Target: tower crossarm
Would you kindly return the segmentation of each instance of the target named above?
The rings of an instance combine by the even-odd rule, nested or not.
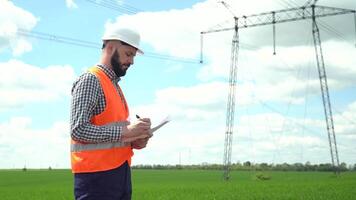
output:
[[[310,5],[313,4],[315,5],[316,4],[318,0],[308,0],[303,6],[305,7]]]
[[[312,9],[315,7],[315,17],[317,18],[343,14],[356,13],[356,10],[346,9],[315,5],[304,7],[299,7],[293,8],[274,11],[257,14],[250,15],[237,17],[238,19],[238,29],[244,28],[255,27],[265,25],[295,21],[298,21],[308,19],[312,19],[313,15]],[[212,29],[205,31],[201,32],[201,34],[226,31],[234,30],[236,27],[228,27],[226,28],[216,29]]]

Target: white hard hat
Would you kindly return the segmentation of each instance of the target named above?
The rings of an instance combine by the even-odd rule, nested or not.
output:
[[[113,28],[107,28],[102,39],[103,41],[110,40],[118,40],[126,43],[137,49],[138,52],[142,54],[143,54],[143,52],[140,48],[139,45],[140,41],[140,37],[139,33],[133,30],[125,28],[115,28],[111,27]]]

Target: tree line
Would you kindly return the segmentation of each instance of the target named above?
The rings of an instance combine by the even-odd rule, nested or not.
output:
[[[254,171],[252,170],[261,171],[333,171],[336,169],[330,163],[312,164],[309,161],[305,163],[295,163],[291,164],[287,163],[276,164],[262,163],[254,163],[247,161],[242,163],[236,162],[238,163],[232,163],[230,167],[231,170],[247,170]],[[217,164],[201,163],[203,164],[185,165],[162,165],[158,164],[154,165],[148,165],[144,164],[131,166],[134,169],[195,169],[218,170],[223,170],[223,164]],[[347,165],[346,163],[342,162],[339,167],[339,171],[356,171],[356,163],[352,165]]]

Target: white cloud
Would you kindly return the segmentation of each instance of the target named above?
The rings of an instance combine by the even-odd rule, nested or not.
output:
[[[223,83],[219,82],[210,82],[212,83],[202,84],[196,85],[192,87],[176,87],[168,88],[161,90],[156,93],[157,99],[157,103],[163,103],[168,102],[179,105],[185,105],[190,104],[188,105],[196,107],[203,106],[208,106],[221,103],[220,102],[226,98],[227,85]]]
[[[322,106],[319,101],[321,119],[309,118],[303,119],[293,116],[283,116],[259,109],[253,106],[261,106],[259,101],[285,106],[294,104],[301,105],[316,96],[320,101],[320,86],[314,51],[310,20],[308,21],[277,25],[277,55],[273,56],[272,26],[247,29],[240,29],[240,39],[241,45],[237,76],[236,100],[238,109],[235,120],[234,160],[265,160],[273,155],[279,156],[280,161],[292,162],[302,160],[301,155],[304,150],[304,158],[314,161],[329,162],[328,145],[325,123],[322,113]],[[164,116],[166,112],[172,114],[172,122],[157,133],[149,147],[138,160],[143,163],[178,162],[179,151],[186,163],[190,160],[197,162],[221,162],[223,149],[226,102],[228,90],[228,76],[230,65],[230,57],[232,32],[204,34],[204,64],[196,77],[202,82],[188,87],[169,87],[156,92],[156,98],[153,104],[138,106],[132,109],[149,116]],[[143,42],[153,47],[157,52],[182,57],[198,57],[200,52],[200,32],[212,28],[233,27],[231,14],[215,0],[208,0],[185,9],[154,12],[143,12],[133,15],[122,15],[113,20],[108,21],[105,27],[116,26],[128,26],[141,32]],[[356,84],[355,58],[356,52],[350,39],[354,32],[352,23],[345,23],[346,19],[340,16],[332,19],[326,18],[319,24],[331,26],[345,34],[346,42],[341,40],[333,33],[321,27],[322,44],[330,91],[346,90]],[[291,7],[284,2],[269,0],[261,2],[257,0],[245,1],[227,1],[238,16]],[[356,8],[352,0],[343,1],[339,6],[338,2],[328,0],[319,4],[349,8]],[[355,127],[349,125],[341,128],[343,132],[355,131]],[[303,5],[305,1],[300,0],[292,4]],[[241,113],[242,109],[251,110],[249,114]],[[355,162],[354,158],[348,156],[348,161]],[[341,143],[345,143],[346,138],[340,138]],[[161,157],[168,158],[161,162]],[[339,155],[347,153],[343,150]]]
[[[356,101],[355,101],[348,106],[346,110],[341,113],[339,111],[335,112],[336,111],[334,108],[335,133],[336,131],[337,137],[344,137],[348,136],[356,138],[356,114],[355,116],[356,111]]]
[[[259,113],[254,108],[257,98],[264,101],[290,102],[296,104],[304,102],[304,90],[319,96],[320,88],[314,59],[314,50],[311,45],[311,33],[306,31],[310,24],[295,24],[288,27],[281,25],[277,26],[277,56],[272,56],[271,39],[271,30],[266,28],[241,31],[242,48],[240,52],[238,74],[237,105],[244,107],[237,109],[233,147],[233,162],[251,160],[273,162],[294,162],[299,161],[330,162],[324,119],[304,119],[267,112]],[[222,163],[225,126],[226,103],[228,88],[227,81],[221,81],[221,78],[227,79],[230,63],[230,49],[232,32],[205,35],[204,46],[206,62],[197,76],[201,83],[185,87],[170,87],[157,91],[153,105],[142,105],[131,108],[131,114],[139,113],[153,118],[153,125],[167,114],[171,115],[172,121],[157,132],[145,150],[135,152],[134,164],[144,163],[149,164],[159,163],[174,164],[181,160],[182,164],[200,163],[204,162],[215,163]],[[142,12],[135,15],[122,15],[111,21],[107,22],[106,26],[129,26],[139,30],[142,34],[143,42],[153,47],[157,52],[182,57],[197,57],[199,53],[200,31],[232,18],[224,7],[211,0],[195,4],[192,8],[154,12]],[[10,118],[0,124],[0,154],[8,163],[0,163],[1,167],[12,167],[11,163],[25,163],[30,167],[47,167],[58,162],[65,166],[69,166],[68,124],[64,122],[55,123],[49,129],[37,129],[32,127],[31,118],[25,117]],[[1,92],[0,97],[0,109],[23,105],[32,102],[54,100],[68,94],[75,75],[71,66],[49,66],[45,68],[34,66],[15,60],[0,64],[2,71],[0,75]],[[330,90],[343,89],[355,84],[355,49],[349,44],[331,40],[323,43]],[[335,115],[338,141],[341,145],[339,154],[346,162],[355,163],[355,157],[347,153],[354,144],[356,139],[353,134],[356,127],[345,122],[344,116],[354,121],[355,103],[340,115]],[[23,23],[0,20],[0,48],[11,43],[14,55],[30,50],[31,44],[15,36],[19,26]],[[285,7],[276,1],[262,1],[229,1],[239,15],[265,11]],[[289,41],[290,38],[305,38],[309,36],[309,43],[299,43],[301,40]],[[175,65],[167,73],[184,68],[185,67]],[[76,7],[75,1],[66,1],[68,7]],[[228,20],[223,26],[230,26],[232,20]],[[37,23],[29,23],[29,30]],[[347,5],[354,5],[353,1],[349,0]],[[9,5],[14,5],[8,2],[0,2]],[[240,111],[246,109],[245,113]]]
[[[288,118],[275,114],[266,114],[262,115],[251,115],[236,119],[234,128],[232,162],[242,161],[267,162],[272,163],[288,162],[290,163],[311,161],[317,163],[330,162],[328,141],[324,121],[308,119]],[[192,120],[188,118],[173,118],[171,122],[156,132],[154,136],[150,141],[146,149],[136,152],[134,159],[134,164],[178,164],[180,159],[182,164],[197,164],[205,162],[212,163],[221,163],[224,149],[225,120],[224,115],[215,115],[210,118],[203,118]],[[339,153],[340,157],[343,162],[354,163],[355,159],[351,156],[349,150],[356,138],[338,138],[339,146]],[[184,113],[188,110],[180,106],[180,112]],[[155,108],[162,112],[166,111],[157,106]],[[303,129],[303,125],[308,128]]]
[[[71,9],[78,8],[77,4],[73,1],[75,0],[65,0],[66,4],[67,7]]]
[[[0,168],[20,168],[26,165],[29,168],[48,168],[49,166],[59,168],[68,168],[70,159],[69,156],[69,124],[66,122],[54,122],[51,127],[47,129],[36,129],[32,127],[32,120],[28,117],[13,117],[7,121],[0,123],[0,157],[7,162],[0,162]]]
[[[232,16],[223,5],[214,0],[207,0],[207,1],[196,4],[189,8],[179,10],[175,9],[165,11],[153,12],[143,12],[133,15],[125,15],[119,16],[113,21],[108,21],[105,27],[114,26],[127,26],[139,30],[142,34],[142,38],[144,42],[154,47],[157,51],[170,54],[176,56],[186,56],[191,57],[199,55],[200,32],[208,30],[212,27],[217,28],[233,27],[233,23]],[[303,45],[306,39],[311,44],[312,35],[310,21],[306,23],[277,24],[277,45]],[[283,2],[268,0],[262,2],[257,0],[245,1],[237,0],[235,1],[227,1],[238,16],[252,14],[285,8],[290,6]],[[272,46],[272,36],[271,27],[260,27],[262,28],[240,29],[242,45],[248,46]],[[215,53],[221,50],[219,47],[223,44],[230,44],[232,37],[232,32],[225,32],[223,33],[214,33],[206,35],[205,42],[213,44],[213,46],[205,48],[206,52],[209,57],[213,55],[209,53],[210,49],[219,49],[211,52]],[[343,27],[345,19],[339,17],[339,20],[331,20],[332,25],[337,29],[342,26],[341,32],[353,37],[352,17],[348,20],[350,25],[346,31]],[[347,0],[342,2],[342,6],[348,6],[345,8],[356,8],[352,0]],[[336,2],[330,1],[323,1],[322,5],[332,5],[338,7]],[[322,32],[323,39],[330,39],[330,36]],[[301,6],[306,2],[301,0],[296,5]],[[230,51],[229,45],[225,47]]]
[[[39,19],[37,18],[31,13],[19,7],[15,6],[13,2],[5,0],[0,0],[0,52],[9,47],[12,51],[13,55],[17,56],[32,50],[32,46],[30,42],[24,37],[18,34],[18,31],[21,29],[31,31],[37,23]]]
[[[30,65],[17,60],[11,60],[4,63],[0,63],[0,69],[3,71],[0,75],[0,84],[1,88],[0,99],[0,109],[3,109],[20,106],[34,102],[52,101],[64,96],[70,95],[70,89],[74,79],[75,75],[73,68],[67,65],[63,66],[49,66],[45,68]]]
[[[126,15],[120,16],[114,21],[108,21],[105,27],[108,28],[111,26],[127,26],[139,30],[141,33],[143,42],[149,44],[159,52],[169,53],[172,55],[180,57],[191,57],[199,54],[199,33],[203,30],[215,23],[225,20],[228,15],[222,12],[218,12],[217,5],[212,0],[207,3],[199,3],[190,8],[179,10],[174,10],[155,12],[142,12],[135,15]],[[211,13],[217,13],[212,16]]]
[[[136,153],[134,164],[178,164],[180,156],[181,164],[204,163],[221,163],[222,161],[225,127],[225,95],[219,96],[210,96],[211,91],[217,91],[219,95],[224,84],[217,82],[209,84],[203,84],[186,88],[168,88],[156,93],[155,103],[151,105],[144,105],[131,108],[131,113],[140,113],[153,119],[154,125],[167,113],[171,114],[172,121],[155,133],[147,148]],[[329,162],[329,149],[325,123],[323,116],[319,119],[294,117],[289,117],[267,111],[257,115],[252,110],[250,114],[243,112],[244,108],[237,108],[235,119],[232,162],[251,160],[258,162],[302,162],[311,161],[316,163]],[[355,159],[350,154],[350,148],[355,141],[355,137],[339,137],[341,133],[337,132],[340,159],[345,162],[354,163]],[[356,127],[349,123],[347,123],[348,131],[356,132]],[[354,113],[352,104],[344,114],[350,115]],[[335,115],[336,122],[340,128],[339,120],[340,116]],[[167,158],[162,161],[162,157]]]
[[[271,29],[265,27],[253,29],[242,29],[240,38],[242,48],[239,53],[238,69],[237,76],[238,81],[237,95],[241,95],[241,88],[249,87],[249,94],[243,94],[242,97],[249,97],[247,104],[257,97],[265,101],[275,101],[299,104],[304,102],[306,91],[314,95],[320,95],[319,81],[311,32],[309,23],[304,22],[291,25],[278,25],[277,30],[277,55],[273,56]],[[188,57],[198,57],[200,50],[200,32],[231,18],[231,14],[221,5],[215,1],[210,0],[193,5],[191,8],[154,12],[142,12],[135,15],[123,15],[118,17],[113,21],[108,21],[104,27],[108,28],[115,26],[128,26],[141,31],[143,42],[152,46],[156,51],[175,56]],[[355,84],[355,78],[356,72],[354,68],[356,62],[354,58],[356,51],[351,43],[340,42],[338,37],[322,37],[324,55],[329,87],[333,91],[344,89]],[[198,79],[204,82],[223,78],[227,80],[231,63],[230,55],[232,32],[225,32],[204,35],[204,51],[205,63],[197,75]],[[261,2],[256,0],[250,1],[227,1],[239,16],[271,10],[285,8],[286,4],[270,0]],[[345,1],[343,5],[353,6],[352,1]],[[337,27],[344,19],[331,23]],[[305,1],[298,1],[296,5],[303,5]],[[346,33],[354,33],[351,27]],[[223,23],[223,27],[232,25],[228,23]],[[326,1],[325,5],[332,2]]]

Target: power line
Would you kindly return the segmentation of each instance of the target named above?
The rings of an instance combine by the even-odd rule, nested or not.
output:
[[[282,123],[281,130],[279,136],[280,137],[286,133],[288,129],[286,128],[288,127],[287,122],[291,121],[292,120],[288,120],[285,116]],[[291,108],[292,102],[292,98],[288,100],[287,106],[286,113],[282,114],[284,116],[289,115]],[[302,65],[298,65],[298,68],[296,74],[297,81],[299,77],[302,76]],[[292,97],[295,97],[297,92],[296,88],[297,86],[297,82],[294,82],[293,88],[291,94]],[[304,115],[303,121],[303,125],[299,124],[301,128],[303,128],[302,134],[303,133],[304,135],[305,125],[305,120],[306,116]],[[281,56],[280,59],[282,62],[284,66],[289,66],[287,67],[291,68],[282,58]],[[265,103],[264,105],[266,105]],[[309,43],[308,44],[309,46]],[[306,108],[305,109],[306,111]],[[278,147],[277,148],[278,150]]]
[[[96,48],[100,48],[100,44],[87,41],[85,41],[77,39],[51,34],[35,31],[28,31],[24,29],[19,29],[17,33],[20,35],[28,37],[30,37],[45,40],[57,42],[61,43],[74,45],[84,47],[98,49]]]
[[[22,29],[17,33],[24,36],[31,37],[44,40],[53,41],[60,43],[69,44],[88,48],[92,48],[96,49],[101,48],[101,44],[72,38],[68,37],[60,36],[41,32],[31,31]],[[85,0],[91,3],[103,7],[117,11],[123,13],[131,14],[135,14],[143,11],[128,4],[123,2],[120,4],[114,0],[103,0],[99,1],[95,0]],[[153,58],[178,62],[194,64],[198,64],[199,62],[197,59],[180,57],[161,54],[150,52],[145,52],[144,56]]]
[[[235,25],[233,27],[204,31],[201,32],[201,39],[203,34],[213,33],[234,30],[231,53],[231,62],[229,84],[229,92],[226,119],[226,126],[224,152],[224,176],[225,180],[229,180],[229,168],[231,161],[231,144],[233,134],[233,130],[235,103],[235,93],[237,78],[236,74],[238,61],[239,39],[239,29],[259,26],[270,25],[274,27],[276,23],[283,23],[308,19],[312,19],[312,29],[315,53],[316,57],[320,83],[322,94],[324,110],[330,149],[330,153],[335,173],[339,174],[339,160],[335,134],[328,87],[324,61],[321,44],[320,33],[317,23],[316,18],[351,13],[356,13],[356,10],[344,9],[322,6],[315,6],[316,0],[314,0],[314,4],[309,6],[309,0],[306,7],[298,7],[287,9],[261,13],[238,17],[234,16]],[[201,52],[201,63],[203,57]]]
[[[95,6],[100,6],[106,8],[120,12],[120,13],[135,14],[142,11],[142,10],[139,9],[129,5],[126,3],[119,4],[115,1],[111,0],[103,0],[99,1],[95,0],[85,0],[88,1],[90,3],[97,5]]]
[[[289,2],[284,0],[281,0],[279,1],[282,6],[284,6],[281,4],[284,4],[286,9],[287,9],[291,8],[296,7],[290,3]]]
[[[323,29],[324,30],[331,35],[335,34],[336,36],[342,40],[347,42],[347,39],[343,36],[341,32],[340,32],[336,29],[329,25],[321,19],[319,19],[319,23],[318,23]],[[294,7],[294,6],[298,7],[298,4],[294,1],[292,0],[288,1],[284,0],[280,0],[281,3],[282,1],[285,5],[289,5],[285,8]],[[304,4],[303,7],[305,7],[311,4],[313,4],[317,2],[317,0],[316,1],[312,0],[310,0]],[[309,11],[307,10],[306,10],[307,12]],[[314,1],[313,3],[311,2]]]
[[[348,38],[346,38],[337,30],[332,27],[326,23],[325,22],[323,23],[319,23],[322,29],[326,31],[324,32],[330,33],[328,34],[333,35],[337,37],[341,40],[347,42],[348,42],[347,39]],[[321,22],[321,20],[318,21]]]
[[[146,56],[148,57],[160,59],[167,60],[171,61],[184,63],[197,64],[199,63],[199,60],[191,58],[176,57],[174,56],[160,54],[149,52],[144,52],[146,53],[142,56]]]
[[[100,49],[102,44],[93,42],[62,36],[42,32],[34,31],[30,31],[23,29],[18,29],[18,34],[23,36],[35,38],[43,40],[51,41],[60,43],[73,45],[88,48],[96,49]],[[178,62],[194,64],[198,64],[199,63],[198,59],[180,57],[161,54],[150,52],[144,52],[146,53],[142,56],[153,58],[171,61]]]
[[[96,5],[111,9],[116,11],[123,12],[130,14],[136,14],[139,12],[143,12],[143,10],[134,7],[128,4],[123,2],[120,5],[117,1],[111,0],[102,0],[98,2],[97,0],[85,0]],[[160,59],[168,60],[178,62],[188,63],[195,64],[200,62],[195,59],[189,58],[185,58],[167,55],[165,55],[149,52],[145,52],[145,54],[143,55],[150,57]]]
[[[309,128],[303,124],[300,123],[295,120],[290,119],[286,118],[283,119],[286,121],[287,121],[291,122],[296,125],[304,129],[310,131],[308,132],[313,133],[317,135],[320,135],[320,133],[313,130]],[[281,115],[284,116],[284,113],[273,107],[267,104],[256,98],[259,103],[264,107],[273,112]]]
[[[119,1],[120,0],[108,0],[106,1],[111,1],[111,2],[119,5],[123,7],[128,9],[135,10],[136,12],[140,12],[144,11],[131,5],[127,3],[123,0]],[[119,2],[121,3],[118,3]]]

